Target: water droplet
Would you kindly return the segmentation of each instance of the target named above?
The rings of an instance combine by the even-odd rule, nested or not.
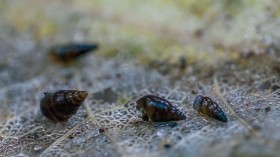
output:
[[[28,155],[24,154],[21,153],[16,156],[18,157],[28,157],[26,156]]]
[[[165,133],[164,129],[158,129],[156,134],[160,137],[161,137],[165,135]]]
[[[39,145],[35,145],[33,149],[36,151],[40,151],[42,148],[43,147]]]
[[[77,138],[74,140],[72,141],[77,145],[81,145],[84,141],[85,140],[81,138]]]

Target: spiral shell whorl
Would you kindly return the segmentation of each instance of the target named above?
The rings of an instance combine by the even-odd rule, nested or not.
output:
[[[138,99],[136,102],[137,103],[136,108],[138,110],[142,113],[142,119],[145,121],[161,122],[174,121],[182,120],[186,119],[186,116],[175,107],[168,101],[165,99],[152,95],[147,95]]]
[[[80,106],[87,96],[89,94],[85,91],[67,90],[60,90],[54,93],[45,93],[44,97],[41,101],[40,108],[43,115],[49,119],[55,122],[67,121],[70,117],[76,113]]]
[[[204,97],[200,95],[196,97],[193,104],[193,108],[197,111],[202,113],[212,118],[214,118],[223,122],[227,122],[228,120],[226,115],[223,111],[218,105],[217,103],[212,100],[212,99],[208,97]]]

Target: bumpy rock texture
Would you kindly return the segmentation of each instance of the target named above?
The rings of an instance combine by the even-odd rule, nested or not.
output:
[[[0,2],[1,12],[0,61],[0,156],[148,156],[216,156],[278,156],[280,152],[280,115],[279,46],[280,38],[277,18],[280,12],[272,6],[277,6],[274,1],[261,1],[243,4],[239,0],[237,4],[209,4],[212,8],[201,8],[194,2],[175,4],[171,1],[143,3],[129,2],[124,1],[120,4],[115,4],[111,1],[96,1],[95,6],[90,2],[50,2],[50,4],[28,0],[30,4],[37,3],[38,9],[28,11],[28,4],[14,0]],[[87,90],[89,95],[78,111],[67,123],[59,124],[52,123],[42,116],[39,109],[40,99],[44,96],[43,92],[52,92],[63,89]],[[175,123],[158,123],[142,122],[140,113],[135,108],[137,98],[147,94],[153,94],[167,99],[186,114],[186,120]],[[58,42],[73,40],[93,40],[100,43],[100,51],[79,59],[75,64],[64,66],[54,63],[47,58],[47,47]],[[192,108],[192,103],[198,94],[208,96],[218,103],[228,116],[228,123],[222,123],[199,114]],[[183,12],[183,6],[193,8],[187,13]],[[129,14],[131,7],[135,14]],[[252,33],[251,29],[260,30]],[[62,11],[54,14],[54,10]],[[143,18],[147,25],[142,24]],[[250,9],[243,9],[251,5]],[[250,18],[252,13],[257,13]],[[220,9],[225,8],[226,12]]]

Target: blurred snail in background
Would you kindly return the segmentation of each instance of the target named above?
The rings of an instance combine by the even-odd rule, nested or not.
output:
[[[138,99],[136,102],[137,103],[136,108],[138,110],[142,113],[142,118],[144,121],[161,122],[175,121],[182,120],[186,119],[186,116],[175,107],[168,101],[167,100],[157,96],[151,95],[147,95]]]
[[[82,103],[86,98],[88,94],[86,91],[68,90],[60,90],[53,93],[44,93],[45,95],[42,99],[40,104],[40,108],[43,115],[50,120],[54,122],[63,122],[67,121],[70,117],[76,113]]]
[[[212,99],[208,97],[204,97],[200,95],[196,97],[193,104],[193,108],[197,111],[206,115],[209,117],[214,118],[218,120],[223,122],[227,122],[228,120],[226,115],[218,105],[217,103],[212,100]]]
[[[80,57],[85,55],[92,51],[97,49],[98,47],[98,45],[93,43],[70,43],[72,44],[68,44],[56,45],[50,48],[48,52],[49,52],[49,55],[53,60],[58,61],[64,63],[69,63],[75,60]]]

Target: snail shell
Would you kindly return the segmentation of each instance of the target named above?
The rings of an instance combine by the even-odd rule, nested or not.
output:
[[[176,108],[168,101],[165,99],[152,95],[147,95],[140,98],[136,101],[137,105],[136,104],[136,109],[142,112],[142,118],[144,121],[161,122],[175,121],[182,120],[186,119],[186,116]]]
[[[63,62],[65,63],[70,62],[88,53],[89,52],[98,48],[98,46],[97,44],[81,43],[77,43],[75,44],[73,43],[71,44],[57,45],[50,48],[49,51],[49,56],[53,59],[58,61]]]
[[[50,120],[54,122],[62,122],[67,121],[70,117],[76,113],[80,106],[87,96],[89,94],[85,91],[69,90],[60,90],[54,93],[44,93],[45,95],[42,99],[40,104],[40,108],[43,115]]]
[[[227,122],[228,120],[226,115],[218,105],[217,103],[212,100],[212,99],[208,97],[204,97],[200,95],[196,97],[193,104],[193,108],[197,111],[202,113],[212,118],[214,118],[218,120],[223,122]]]

